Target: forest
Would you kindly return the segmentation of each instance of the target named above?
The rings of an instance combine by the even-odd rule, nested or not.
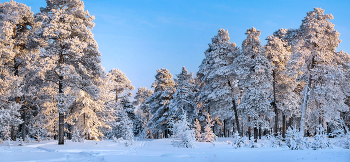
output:
[[[106,72],[101,63],[101,54],[92,32],[95,17],[89,14],[81,0],[46,0],[47,6],[42,7],[39,13],[33,13],[28,5],[12,1],[0,3],[0,143],[7,141],[22,141],[50,139],[57,140],[59,145],[64,145],[67,140],[75,141],[94,140],[98,141],[106,139],[117,141],[121,139],[133,141],[134,138],[143,139],[180,138],[180,142],[173,144],[187,148],[193,148],[193,142],[213,142],[220,137],[234,137],[233,146],[240,147],[249,140],[249,147],[253,147],[257,140],[266,137],[272,141],[272,145],[277,145],[284,141],[289,148],[293,150],[305,147],[317,148],[332,148],[329,139],[339,137],[343,148],[350,149],[350,55],[343,51],[336,51],[341,42],[339,33],[330,22],[333,18],[332,14],[325,14],[323,9],[317,8],[307,12],[298,29],[278,29],[266,38],[268,44],[262,45],[259,37],[262,32],[253,27],[246,30],[246,39],[239,45],[230,41],[228,30],[220,29],[209,44],[207,49],[203,49],[205,57],[199,66],[199,70],[194,74],[183,67],[181,73],[173,75],[168,69],[163,68],[156,70],[154,83],[148,83],[153,88],[137,87],[136,95],[131,95],[135,88],[125,74],[117,68]],[[313,137],[315,142],[307,144],[304,137]]]

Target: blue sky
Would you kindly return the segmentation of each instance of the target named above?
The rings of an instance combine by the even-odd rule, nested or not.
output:
[[[349,10],[350,0],[289,0],[239,1],[229,0],[225,1],[215,0],[211,1],[201,0],[142,0],[138,1],[128,0],[84,0],[86,10],[96,17],[95,21],[96,25],[93,31],[96,40],[99,45],[99,49],[102,54],[102,64],[105,68],[107,72],[113,68],[121,69],[132,82],[136,89],[142,86],[150,88],[155,79],[156,70],[162,68],[168,68],[173,75],[180,73],[182,67],[184,66],[190,71],[196,73],[201,62],[204,57],[204,51],[208,48],[208,44],[220,28],[228,29],[230,35],[231,41],[240,46],[245,37],[246,28],[254,27],[261,30],[261,35],[262,45],[266,44],[265,38],[280,28],[298,28],[302,21],[308,11],[312,11],[314,7],[320,7],[324,9],[326,14],[333,14],[335,19],[330,21],[335,25],[335,29],[341,33],[340,38],[343,41],[338,49],[350,53],[350,14]],[[16,1],[31,6],[33,13],[39,12],[40,7],[46,7],[46,0],[18,0]]]

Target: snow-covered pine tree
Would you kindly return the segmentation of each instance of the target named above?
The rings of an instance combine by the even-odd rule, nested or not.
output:
[[[84,142],[84,140],[85,136],[82,136],[78,129],[77,127],[73,133],[71,141],[74,142]]]
[[[329,148],[333,148],[332,144],[329,139],[328,139],[325,131],[321,124],[320,124],[316,130],[316,133],[314,137],[314,141],[312,142],[311,147],[312,148],[315,150]]]
[[[212,121],[210,117],[210,114],[209,113],[205,113],[206,115],[206,124],[204,128],[204,132],[202,134],[202,141],[205,142],[214,142],[216,137],[214,133],[213,132],[211,127],[213,126]]]
[[[117,135],[118,138],[123,138],[123,139],[132,141],[134,137],[133,128],[133,124],[130,120],[125,110],[121,110],[120,117],[119,115],[120,120],[118,124],[119,132]]]
[[[196,140],[194,132],[194,130],[190,128],[191,126],[191,125],[187,120],[187,116],[186,111],[184,114],[180,116],[180,118],[176,120],[172,120],[171,123],[172,127],[171,130],[176,138],[181,138],[181,141],[179,142],[174,141],[173,145],[186,148],[192,148],[194,147],[194,143]]]
[[[193,91],[194,91],[194,78],[192,77],[193,73],[188,73],[187,69],[183,66],[181,73],[177,75],[176,74],[177,78],[175,80],[175,86],[176,90],[170,103],[169,108],[171,119],[176,121],[180,119],[183,114],[186,113],[187,120],[188,122],[193,123],[196,116],[197,115],[196,110],[195,95]]]
[[[33,33],[40,23],[35,22],[34,19],[33,12],[31,12],[29,7],[24,4],[12,1],[8,2],[0,3],[0,53],[1,57],[0,66],[0,78],[1,100],[3,100],[0,105],[0,109],[5,109],[3,106],[12,102],[22,105],[25,103],[21,97],[23,96],[23,92],[22,88],[25,83],[24,77],[33,68],[31,61],[38,59],[38,50],[36,45],[33,41]],[[11,134],[12,140],[16,140],[17,128],[20,122],[15,122],[10,124],[11,128]],[[10,96],[4,93],[9,91],[12,91]],[[21,116],[17,114],[15,118],[19,118]],[[33,79],[36,75],[32,75]],[[20,105],[18,108],[23,108]]]
[[[137,116],[137,117],[139,121],[142,125],[142,132],[138,132],[144,134],[141,136],[145,136],[147,135],[143,133],[146,133],[148,129],[146,128],[146,124],[147,124],[150,118],[150,110],[149,105],[144,102],[148,99],[148,98],[152,96],[153,92],[152,90],[149,90],[145,87],[140,87],[136,93],[135,98],[134,96],[135,101],[132,103],[136,106]]]
[[[279,120],[280,112],[282,112],[283,120],[283,126],[282,130],[284,138],[285,134],[285,122],[286,117],[292,117],[292,115],[297,115],[299,110],[300,101],[300,97],[294,90],[296,86],[296,78],[290,76],[289,74],[288,76],[287,67],[292,52],[292,48],[287,39],[285,39],[288,30],[284,29],[280,29],[271,36],[267,37],[267,44],[265,47],[266,54],[268,59],[273,66],[272,73],[273,80],[272,85],[273,90],[272,92],[273,100],[272,104],[274,108],[275,116],[275,120],[274,118],[275,123],[274,130],[276,136],[278,133],[278,125]]]
[[[201,127],[200,123],[198,119],[197,118],[194,124],[194,127],[195,137],[197,141],[201,141],[202,139],[202,134]]]
[[[144,103],[149,105],[152,117],[147,124],[149,129],[154,133],[158,133],[159,132],[163,133],[167,136],[169,132],[169,106],[170,101],[173,99],[173,94],[175,90],[174,86],[175,84],[169,70],[163,68],[158,70],[157,69],[157,73],[155,77],[156,79],[152,86],[154,88],[154,92],[153,95]]]
[[[292,58],[296,67],[296,71],[298,80],[303,87],[303,97],[301,109],[302,115],[300,124],[302,135],[305,129],[312,131],[320,124],[324,124],[327,122],[333,122],[340,118],[340,112],[344,112],[349,110],[349,108],[345,103],[345,95],[342,87],[341,86],[345,79],[344,71],[340,65],[342,59],[337,59],[340,55],[335,51],[341,41],[339,39],[339,33],[334,29],[334,25],[329,20],[333,19],[332,14],[324,14],[324,10],[320,8],[314,8],[313,11],[308,12],[300,27],[301,36],[297,40],[298,44],[294,47],[294,51]]]
[[[102,75],[101,56],[96,42],[91,31],[94,26],[94,17],[90,16],[88,12],[84,10],[84,3],[80,0],[48,0],[46,8],[42,8],[40,13],[36,15],[36,21],[42,22],[41,27],[36,32],[37,37],[47,40],[47,43],[42,50],[42,57],[54,61],[53,68],[46,72],[46,79],[51,81],[57,84],[58,94],[56,97],[59,116],[59,144],[64,144],[64,116],[70,106],[72,97],[64,93],[68,86],[73,88],[71,89],[77,91],[84,90],[94,99],[99,93],[97,87],[93,85],[93,79]]]
[[[273,117],[273,114],[271,111],[270,102],[268,97],[272,89],[272,67],[271,63],[267,60],[265,50],[261,45],[259,40],[260,30],[256,30],[254,27],[251,29],[247,29],[246,36],[247,34],[247,39],[244,40],[242,44],[242,54],[234,60],[234,64],[236,67],[236,71],[241,77],[239,84],[244,90],[244,94],[241,100],[240,104],[237,108],[242,111],[242,116],[245,121],[247,121],[249,126],[254,128],[254,135],[257,139],[257,129],[269,127],[268,122],[264,119]]]
[[[26,135],[24,142],[27,143],[31,143],[31,138],[30,140],[29,135]]]
[[[126,97],[131,97],[132,94],[131,91],[134,90],[134,86],[131,85],[131,82],[121,70],[117,69],[112,69],[107,75],[109,86],[111,86],[111,90],[115,93],[115,102],[120,103],[120,100]]]
[[[304,138],[300,131],[299,131],[291,126],[291,127],[288,128],[286,135],[285,142],[286,140],[286,145],[292,150],[302,150],[308,147],[308,142],[307,138]]]
[[[67,119],[68,124],[69,123],[77,129],[80,133],[80,134],[84,135],[85,139],[92,140],[98,140],[104,136],[100,129],[103,127],[107,127],[104,121],[104,116],[102,115],[104,110],[104,106],[103,102],[100,101],[102,100],[96,100],[92,99],[90,95],[84,91],[80,91],[80,93],[78,97],[75,102],[71,105]]]
[[[136,93],[136,94],[134,98],[135,100],[134,105],[137,106],[142,107],[142,105],[148,98],[152,96],[153,92],[152,90],[149,90],[145,87],[140,87]],[[148,110],[144,110],[145,112]]]
[[[134,135],[137,135],[142,132],[143,128],[143,124],[140,119],[139,116],[136,115],[135,110],[135,106],[130,102],[128,97],[123,97],[123,99],[121,99],[122,108],[124,109],[127,114],[128,117],[131,122],[132,120],[133,125],[133,129]]]
[[[229,39],[230,41],[228,30],[220,29],[217,35],[212,38],[212,42],[209,47],[205,52],[205,58],[200,66],[198,71],[197,76],[200,82],[198,95],[199,97],[199,104],[201,111],[205,110],[209,113],[214,117],[221,117],[219,118],[224,119],[231,118],[234,114],[235,118],[236,127],[239,131],[238,114],[236,109],[237,99],[237,87],[234,85],[237,81],[237,76],[233,68],[233,61],[237,55],[238,51],[235,43],[230,43]]]

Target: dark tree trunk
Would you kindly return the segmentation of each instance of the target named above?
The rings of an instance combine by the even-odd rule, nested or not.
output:
[[[59,113],[59,136],[58,134],[59,138],[58,136],[59,139],[58,144],[60,145],[64,145],[64,113]],[[62,84],[63,77],[61,76],[58,78],[60,79],[59,84],[59,93],[64,93],[63,90],[63,82]]]
[[[11,139],[12,141],[16,141],[17,134],[18,128],[18,126],[11,126]],[[20,98],[19,97],[15,97],[16,104],[17,102],[19,105],[20,101]],[[18,74],[18,72],[17,73],[17,75],[15,71],[15,74],[17,76],[19,75]],[[16,70],[17,71],[19,71],[18,70],[17,68]]]
[[[27,124],[26,126],[27,122],[26,112],[27,108],[24,108],[23,111],[23,117],[24,115],[23,120],[25,122],[23,122],[21,131],[22,135],[22,139],[24,140],[27,134],[26,132],[27,130]]]
[[[261,139],[262,134],[262,130],[260,126],[259,128],[259,139]]]
[[[249,125],[248,130],[249,141],[251,138],[251,127]],[[248,123],[250,123],[250,117],[248,117]]]
[[[232,121],[232,130],[234,134],[235,130],[235,126],[234,128],[235,123],[236,122]]]
[[[223,122],[224,126],[224,137],[226,137],[226,120],[224,118]]]
[[[274,128],[275,132],[275,136],[277,136],[278,132],[278,114],[279,116],[278,112],[276,100],[276,77],[275,70],[273,70],[273,95],[274,99],[273,104],[275,115],[275,124]]]
[[[255,142],[257,142],[258,136],[258,128],[256,127],[254,127],[254,136]]]
[[[282,118],[283,122],[283,124],[282,127],[283,125],[282,130],[282,137],[285,138],[286,130],[286,117],[283,113],[283,120]]]
[[[236,103],[234,98],[234,94],[232,86],[230,81],[228,81],[228,85],[231,87],[232,93],[232,97],[233,95],[232,100],[233,108],[235,115],[234,113],[235,117],[235,121],[237,130],[241,137],[243,137],[243,131],[240,132],[240,128],[239,123],[238,115]]]
[[[293,123],[293,117],[290,117],[289,122],[289,127],[292,127],[293,126],[294,128]],[[288,128],[287,127],[287,129],[288,129]]]
[[[64,113],[59,113],[59,140],[58,144],[60,145],[64,145]]]

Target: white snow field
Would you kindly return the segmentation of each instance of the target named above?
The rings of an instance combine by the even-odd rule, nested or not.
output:
[[[332,149],[326,149],[314,150],[310,149],[304,150],[291,150],[287,147],[277,148],[264,147],[256,148],[239,148],[235,149],[224,141],[231,140],[230,138],[219,138],[219,140],[213,144],[200,142],[195,143],[196,148],[179,148],[172,145],[171,139],[142,140],[136,141],[131,145],[126,147],[124,143],[116,143],[111,140],[99,141],[85,141],[85,143],[71,142],[67,141],[64,145],[57,145],[57,141],[51,140],[50,141],[34,142],[19,147],[16,141],[10,148],[5,140],[0,146],[0,162],[24,161],[35,162],[51,162],[60,161],[83,162],[88,161],[107,162],[148,161],[164,161],[168,162],[177,161],[185,162],[226,161],[237,161],[241,162],[245,161],[264,162],[291,162],[306,161],[329,162],[350,162],[350,150],[336,147]],[[258,143],[262,143],[264,141],[259,139]]]

